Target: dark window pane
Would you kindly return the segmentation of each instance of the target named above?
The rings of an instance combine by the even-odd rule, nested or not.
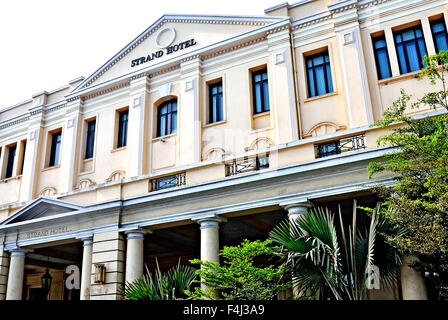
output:
[[[177,100],[176,99],[165,102],[159,106],[158,111],[158,120],[157,135],[158,137],[168,135],[175,132],[177,129]]]
[[[223,109],[222,100],[222,82],[221,82],[209,85],[209,123],[212,123],[217,122],[222,120],[222,112],[223,114],[222,107]]]
[[[8,156],[6,172],[5,177],[6,178],[12,177],[13,173],[14,161],[16,153],[16,145],[15,145],[8,148]]]
[[[128,110],[124,110],[119,113],[119,121],[118,132],[117,136],[118,136],[117,144],[117,148],[123,147],[127,145],[127,141],[128,121]]]
[[[377,69],[378,79],[383,79],[391,77],[390,65],[388,57],[387,49],[387,45],[384,34],[383,36],[377,37],[372,39],[374,44],[374,46],[375,60]]]
[[[333,92],[333,86],[331,76],[331,69],[329,57],[328,52],[324,52],[313,55],[306,58],[307,62],[308,88],[309,97],[317,96]],[[309,63],[310,60],[313,63]]]
[[[421,27],[422,26],[417,26],[395,32],[396,47],[399,61],[400,65],[400,70],[402,74],[419,70],[423,67],[423,60],[426,53],[426,48]]]
[[[52,140],[50,156],[49,162],[49,166],[55,166],[59,164],[59,160],[61,143],[61,138],[62,134],[61,132],[57,132],[52,135]]]
[[[96,125],[96,121],[94,120],[89,122],[88,121],[87,127],[88,125],[87,132],[86,151],[85,155],[85,159],[89,159],[93,157],[94,147],[95,129]]]
[[[438,53],[441,50],[448,50],[448,36],[447,34],[445,22],[443,18],[438,20],[431,22],[431,28],[433,36],[435,48]]]
[[[265,112],[270,110],[269,101],[268,78],[267,69],[263,69],[252,73],[253,100],[254,114]]]

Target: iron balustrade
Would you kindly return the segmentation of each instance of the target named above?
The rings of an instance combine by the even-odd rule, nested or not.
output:
[[[184,172],[173,175],[162,177],[151,180],[151,191],[155,191],[165,189],[171,188],[179,186],[186,185],[186,173]]]
[[[230,176],[239,174],[247,172],[255,171],[266,168],[269,168],[269,155],[264,156],[240,160],[233,160],[233,162],[227,163],[225,164],[226,176]]]
[[[354,136],[345,138],[333,141],[331,141],[315,145],[316,148],[317,158],[321,158],[333,155],[341,154],[342,153],[352,151],[361,150],[366,148],[365,139],[365,134],[362,134]]]

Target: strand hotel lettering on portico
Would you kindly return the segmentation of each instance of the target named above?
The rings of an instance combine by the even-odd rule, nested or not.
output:
[[[392,184],[392,178],[384,175],[368,181],[366,166],[392,149],[376,146],[376,139],[386,131],[371,126],[398,96],[401,88],[418,96],[430,89],[430,85],[416,79],[423,55],[447,48],[447,5],[445,0],[305,0],[292,4],[284,3],[268,9],[260,16],[186,15],[164,15],[91,75],[73,80],[59,89],[34,94],[31,99],[0,110],[0,299],[45,299],[40,279],[48,268],[52,278],[48,299],[56,300],[93,299],[121,299],[120,290],[124,283],[142,276],[145,264],[153,271],[156,257],[162,271],[194,258],[217,261],[219,247],[238,243],[244,239],[264,239],[276,224],[288,217],[305,214],[311,206],[323,206],[334,210],[338,203],[349,208],[354,197],[360,205],[373,206],[377,203],[370,190],[376,184]],[[393,290],[374,289],[369,292],[370,299],[426,299],[424,277],[403,263],[400,286]],[[81,272],[80,290],[64,287],[68,265],[77,265]],[[95,278],[97,269],[105,273],[104,279]],[[420,117],[433,111],[427,109],[413,116]]]

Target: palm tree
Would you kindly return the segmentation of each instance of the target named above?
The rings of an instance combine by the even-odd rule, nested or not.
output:
[[[374,209],[369,217],[370,225],[360,229],[357,224],[356,203],[355,199],[352,214],[352,223],[346,231],[342,220],[342,213],[339,205],[339,230],[337,230],[333,215],[328,209],[314,208],[307,214],[300,216],[294,221],[286,220],[274,228],[270,235],[271,240],[280,245],[282,250],[278,253],[284,260],[284,264],[291,270],[293,284],[301,292],[325,298],[327,292],[331,292],[332,298],[339,300],[345,299],[360,300],[368,298],[368,287],[365,282],[371,280],[368,273],[378,267],[380,279],[380,286],[387,288],[394,288],[399,278],[399,267],[401,262],[398,252],[387,244],[382,234],[396,232],[378,211],[379,209]]]
[[[175,300],[184,298],[185,296],[184,292],[189,289],[192,283],[196,278],[196,269],[190,266],[182,265],[180,263],[180,259],[177,266],[171,268],[164,275],[161,272],[156,258],[156,267],[154,278],[145,264],[146,274],[142,277],[131,282],[127,282],[124,288],[121,292],[126,300]]]

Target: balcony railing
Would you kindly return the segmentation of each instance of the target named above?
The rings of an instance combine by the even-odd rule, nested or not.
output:
[[[341,154],[342,153],[352,151],[361,150],[366,148],[365,139],[365,134],[360,134],[362,135],[358,135],[337,140],[323,143],[315,145],[317,158],[321,158],[333,155]]]
[[[151,180],[151,191],[155,191],[165,189],[171,188],[184,185],[186,184],[186,173],[184,172],[173,175],[162,177]]]
[[[267,156],[263,156],[241,160],[235,160],[232,162],[225,164],[226,176],[231,176],[247,172],[261,170],[259,169],[269,168],[269,155],[265,155]]]

